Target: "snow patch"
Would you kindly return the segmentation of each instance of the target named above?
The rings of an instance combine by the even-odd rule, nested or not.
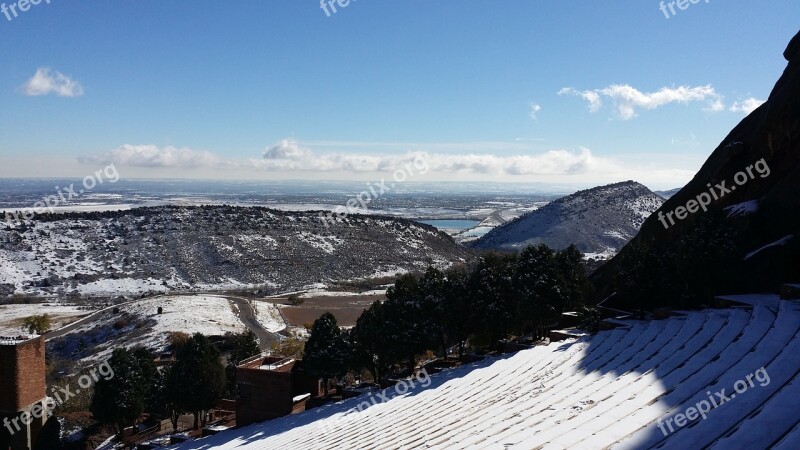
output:
[[[795,235],[788,235],[779,240],[772,243],[766,245],[752,252],[745,256],[744,260],[747,260],[764,250],[772,247],[781,246],[789,242]]]
[[[729,218],[746,215],[752,214],[758,211],[759,207],[759,200],[752,200],[736,204],[723,209],[727,212]]]

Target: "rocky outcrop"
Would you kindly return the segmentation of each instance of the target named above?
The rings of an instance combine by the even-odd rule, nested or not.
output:
[[[800,33],[791,40],[784,54],[789,63],[766,102],[736,126],[714,151],[690,183],[664,203],[657,213],[645,222],[640,232],[629,245],[645,244],[653,248],[670,246],[678,241],[704,213],[702,209],[693,213],[686,213],[682,221],[674,214],[684,208],[700,198],[706,200],[705,194],[714,196],[706,207],[710,210],[723,210],[738,231],[737,243],[742,255],[742,275],[735,285],[728,286],[731,291],[777,291],[783,282],[800,280]],[[631,249],[627,248],[594,275],[594,280],[601,289],[600,295],[607,295],[613,292],[612,278],[621,258]],[[674,225],[663,217],[673,213]],[[766,170],[756,171],[758,162]]]

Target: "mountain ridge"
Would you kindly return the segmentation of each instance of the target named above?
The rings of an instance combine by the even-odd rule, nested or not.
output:
[[[50,296],[108,296],[187,291],[256,288],[273,292],[333,281],[370,277],[423,269],[430,264],[444,266],[469,259],[469,251],[455,243],[452,238],[430,226],[403,219],[373,216],[326,217],[324,224],[316,212],[286,212],[257,207],[210,206],[190,207],[168,206],[99,213],[45,214],[0,231],[0,295],[24,294]]]
[[[580,191],[552,202],[537,210],[524,215],[491,231],[472,245],[476,249],[520,250],[529,245],[545,244],[556,249],[563,249],[574,243],[582,253],[604,253],[615,252],[634,236],[645,219],[665,200],[641,184],[630,180]]]

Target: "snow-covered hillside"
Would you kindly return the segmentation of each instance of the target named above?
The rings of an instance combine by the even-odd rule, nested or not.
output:
[[[208,295],[174,295],[132,301],[101,310],[65,331],[58,331],[48,336],[48,353],[63,359],[87,362],[97,362],[107,359],[115,348],[143,346],[157,353],[167,347],[170,334],[178,332],[187,334],[202,333],[208,336],[221,336],[227,333],[240,333],[248,329],[242,319],[243,314],[236,302],[222,296]],[[255,318],[267,332],[278,332],[286,327],[276,306],[268,303],[260,303]],[[41,307],[40,313],[49,311],[46,307]],[[13,310],[19,305],[8,305],[9,309]],[[162,314],[157,312],[162,307]]]
[[[12,336],[18,334],[22,331],[22,323],[25,318],[37,315],[47,314],[50,320],[51,329],[57,329],[92,313],[94,309],[90,306],[82,306],[71,304],[43,303],[35,303],[33,304],[18,304],[0,305],[0,336]]]
[[[582,253],[593,254],[614,254],[634,237],[646,219],[661,206],[664,200],[641,184],[631,181],[619,183],[578,192],[572,195],[554,201],[539,209],[491,231],[474,243],[474,247],[487,249],[520,250],[530,245],[545,244],[553,248],[562,249],[574,243]]]
[[[182,450],[197,449],[253,450],[260,449],[512,449],[767,448],[797,449],[800,442],[800,358],[800,305],[774,296],[757,296],[736,299],[755,304],[750,308],[689,312],[664,320],[623,322],[622,328],[539,347],[431,376],[427,383],[418,379],[412,389],[389,389],[385,400],[382,395],[363,396],[303,413],[227,432],[177,447]]]
[[[424,269],[430,264],[445,266],[469,257],[468,251],[434,228],[402,219],[359,216],[321,219],[313,212],[283,212],[260,208],[216,206],[142,208],[129,211],[40,216],[35,219],[0,230],[0,296],[17,293],[65,297],[93,296],[116,297],[181,290],[261,289],[267,293],[298,289],[315,283],[368,277],[391,269],[399,271]]]

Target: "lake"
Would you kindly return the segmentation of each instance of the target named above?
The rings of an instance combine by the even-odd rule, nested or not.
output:
[[[419,220],[418,222],[430,225],[435,227],[441,230],[456,230],[460,231],[469,229],[473,228],[478,225],[480,221],[473,220],[451,219],[445,219],[441,220]]]

